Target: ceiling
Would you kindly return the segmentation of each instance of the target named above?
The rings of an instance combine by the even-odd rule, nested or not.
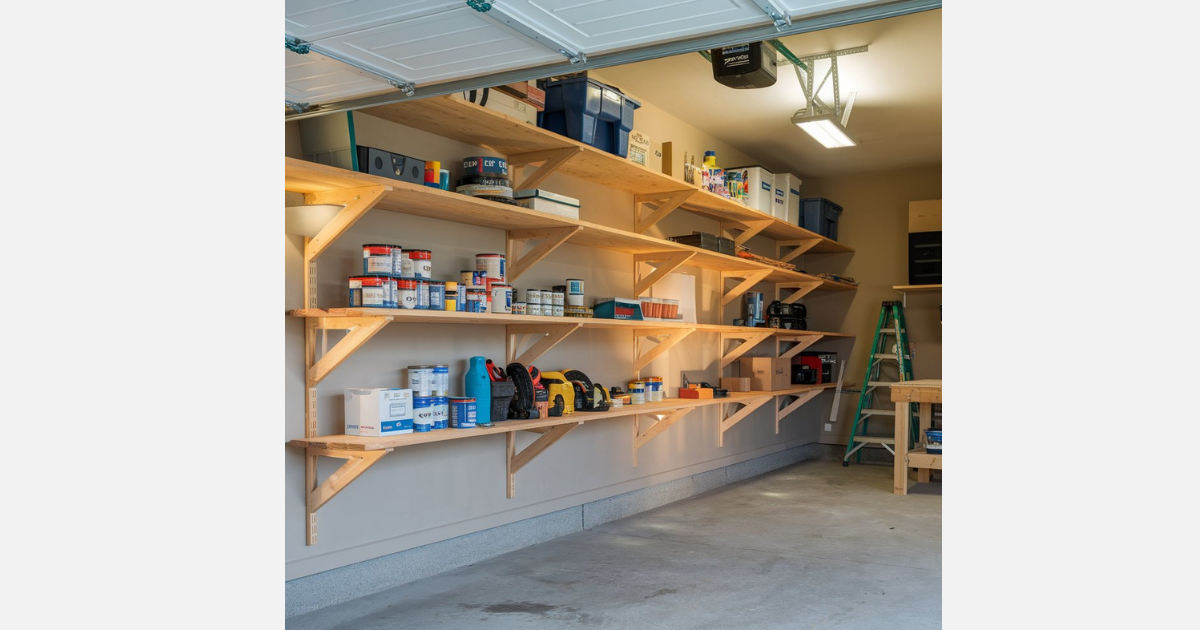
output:
[[[791,64],[780,64],[774,86],[754,89],[732,89],[713,80],[711,65],[698,52],[599,70],[605,80],[634,97],[645,100],[760,161],[763,166],[775,172],[792,172],[808,178],[941,165],[941,10],[936,10],[782,38],[785,47],[798,57],[866,45],[869,51],[838,58],[842,103],[852,90],[858,92],[846,129],[858,146],[827,150],[790,122],[791,116],[805,104],[804,96]],[[832,104],[832,79],[822,91],[826,104]],[[818,78],[828,67],[828,61],[817,61]]]

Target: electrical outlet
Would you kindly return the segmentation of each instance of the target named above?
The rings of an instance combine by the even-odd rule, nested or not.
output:
[[[832,424],[830,423],[825,423],[825,431],[828,432],[832,432]]]

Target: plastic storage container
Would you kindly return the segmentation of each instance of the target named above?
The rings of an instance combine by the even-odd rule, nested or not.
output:
[[[825,198],[802,198],[800,202],[800,227],[806,229],[833,240],[837,240],[837,228],[838,218],[843,208]]]
[[[586,77],[577,77],[547,83],[544,87],[546,95],[546,104],[543,112],[538,113],[538,126],[623,158],[627,157],[629,134],[634,125],[634,110],[640,107],[640,103],[624,95],[616,88]]]
[[[926,452],[932,454],[942,454],[942,429],[925,429],[926,441]]]

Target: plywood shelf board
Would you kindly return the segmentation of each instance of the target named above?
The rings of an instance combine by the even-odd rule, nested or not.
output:
[[[942,291],[942,284],[934,284],[932,285],[897,285],[892,287],[893,290],[905,292]]]

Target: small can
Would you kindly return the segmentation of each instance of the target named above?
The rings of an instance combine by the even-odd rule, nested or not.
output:
[[[416,309],[426,310],[430,308],[429,293],[429,280],[422,278],[416,278],[418,304],[417,305]]]
[[[552,315],[558,317],[565,317],[565,307],[562,305],[552,305]],[[545,309],[545,305],[543,305],[543,309]]]
[[[506,257],[502,254],[494,254],[482,253],[476,255],[476,270],[485,271],[488,278],[494,278],[503,283],[506,278]]]
[[[412,391],[413,397],[430,397],[434,396],[435,378],[433,365],[419,365],[417,366],[408,366],[408,386]]]
[[[435,403],[435,397],[417,396],[414,394],[413,399],[413,418],[414,432],[426,432],[433,429],[435,411],[434,407]]]
[[[567,279],[567,295],[569,300],[573,296],[578,296],[579,300],[579,304],[571,304],[574,305],[582,305],[582,300],[584,293],[584,280],[580,279]]]
[[[407,250],[404,254],[405,263],[403,275],[407,277],[416,277],[430,279],[432,278],[432,254],[430,250],[415,250]]]
[[[466,312],[475,313],[482,313],[487,312],[487,302],[486,289],[475,287],[466,289]]]
[[[526,315],[526,302],[513,302],[512,307],[512,313],[518,315]]]
[[[512,286],[504,284],[493,284],[491,287],[491,313],[502,313],[507,314],[512,312]]]
[[[444,397],[448,396],[449,388],[449,367],[446,365],[433,365],[433,396]]]
[[[469,397],[448,397],[449,417],[449,426],[452,428],[458,428],[463,429],[476,427],[476,399]]]
[[[553,306],[557,307],[561,307],[565,306],[565,292],[554,291],[551,295],[551,302]]]
[[[458,283],[453,281],[446,281],[444,285],[445,292],[444,307],[444,311],[455,311],[459,310],[458,305],[457,292],[458,294]]]
[[[638,404],[642,404],[646,403],[644,382],[639,381],[629,383],[629,389],[631,400],[631,404],[637,405]]]
[[[526,303],[529,305],[537,304],[539,305],[543,303],[542,291],[539,289],[528,289],[526,292]]]
[[[526,303],[526,314],[534,316],[543,316],[542,304],[538,303],[531,303]]]
[[[448,428],[448,398],[444,396],[439,396],[434,398],[433,429],[435,430]]]
[[[348,278],[349,292],[348,307],[363,307],[388,308],[394,299],[391,293],[392,282],[390,276],[376,275],[367,275],[363,276],[353,276]]]
[[[440,177],[439,183],[442,190],[449,190],[450,178],[450,171],[446,169],[440,169],[439,173]]]
[[[654,376],[645,378],[646,393],[647,401],[650,402],[659,402],[663,400],[663,379],[660,377],[652,377]]]
[[[446,292],[445,287],[446,283],[442,281],[430,280],[427,283],[427,291],[428,301],[427,308],[431,310],[446,310],[445,307]]]
[[[395,275],[395,267],[394,254],[402,251],[399,246],[383,244],[362,244],[363,260],[362,274],[367,275]]]
[[[407,309],[414,309],[418,308],[418,282],[416,278],[406,277],[396,278],[398,308]]]

